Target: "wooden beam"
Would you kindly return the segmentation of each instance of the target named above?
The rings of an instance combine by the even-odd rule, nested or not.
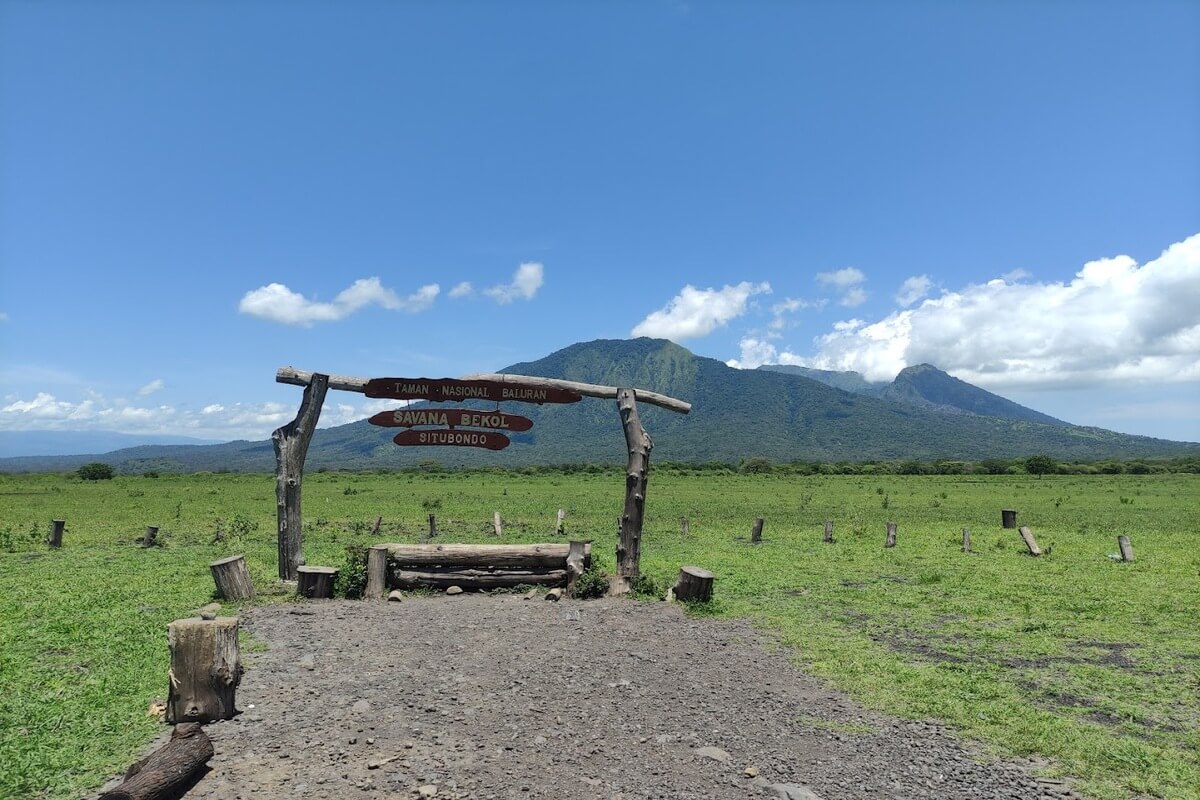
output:
[[[620,387],[601,385],[549,378],[498,373],[481,373],[462,376],[468,380],[486,380],[510,383],[531,388],[556,388],[572,390],[586,396],[607,399],[617,399]],[[691,409],[690,403],[658,393],[641,389],[635,389],[639,401],[677,412],[687,414]],[[369,378],[339,375],[329,375],[328,388],[363,393]],[[276,382],[301,386],[309,386],[314,373],[300,370],[288,366],[277,369]]]

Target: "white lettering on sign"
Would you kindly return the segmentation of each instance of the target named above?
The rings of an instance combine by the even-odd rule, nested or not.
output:
[[[427,425],[445,425],[450,424],[446,412],[419,410],[398,410],[393,412],[393,420],[395,424],[402,426]]]
[[[442,397],[451,398],[480,398],[487,399],[489,394],[488,387],[482,386],[472,386],[444,385],[439,388],[439,393]]]
[[[547,391],[544,389],[520,388],[506,386],[502,388],[502,395],[503,399],[507,399],[525,401],[544,402],[547,396]]]
[[[403,394],[415,394],[424,395],[428,394],[429,390],[428,384],[416,383],[410,383],[396,382],[395,392]]]
[[[420,431],[418,438],[420,444],[472,445],[487,445],[487,435],[483,433],[462,431]]]
[[[508,419],[502,414],[477,414],[464,411],[461,415],[460,420],[458,424],[470,427],[479,427],[497,429],[509,429]]]

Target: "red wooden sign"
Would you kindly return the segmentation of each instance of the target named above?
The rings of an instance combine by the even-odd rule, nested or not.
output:
[[[579,393],[564,389],[549,387],[532,387],[498,381],[417,378],[377,378],[367,382],[364,389],[365,396],[374,398],[419,399],[460,402],[465,400],[508,401],[536,403],[573,403],[583,399]]]
[[[368,420],[371,424],[387,427],[407,427],[432,425],[473,427],[520,432],[530,430],[533,425],[533,421],[525,417],[494,411],[483,411],[468,409],[423,408],[410,408],[377,413]]]
[[[399,446],[463,446],[484,448],[492,450],[500,450],[506,448],[511,442],[504,434],[486,431],[447,429],[436,429],[432,430],[407,430],[396,435],[393,440]]]

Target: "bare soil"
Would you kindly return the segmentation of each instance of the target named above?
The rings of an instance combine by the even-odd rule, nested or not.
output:
[[[255,607],[243,617],[244,626],[267,650],[242,655],[247,669],[238,693],[239,716],[206,727],[217,751],[208,772],[185,796],[190,799],[282,800],[296,798],[551,798],[696,798],[803,797],[800,786],[825,800],[860,798],[1075,798],[1065,783],[1035,778],[1031,764],[990,760],[934,723],[896,719],[873,713],[803,672],[747,622],[689,618],[675,605],[614,600],[549,602],[511,594],[412,597],[399,604],[329,601]],[[772,785],[790,785],[791,796]]]

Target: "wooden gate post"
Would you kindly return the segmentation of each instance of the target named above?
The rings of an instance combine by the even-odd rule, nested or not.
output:
[[[305,459],[312,435],[316,427],[329,383],[329,375],[314,373],[305,390],[296,418],[273,432],[272,437],[276,459],[276,478],[278,541],[278,575],[283,580],[297,580],[297,567],[303,563],[301,488]]]
[[[653,446],[652,440],[641,424],[637,409],[635,391],[622,387],[617,394],[618,410],[621,417],[627,446],[628,458],[624,507],[620,522],[619,538],[616,550],[617,572],[610,584],[610,594],[615,595],[629,593],[632,579],[640,576],[640,550],[649,467],[649,456]]]

